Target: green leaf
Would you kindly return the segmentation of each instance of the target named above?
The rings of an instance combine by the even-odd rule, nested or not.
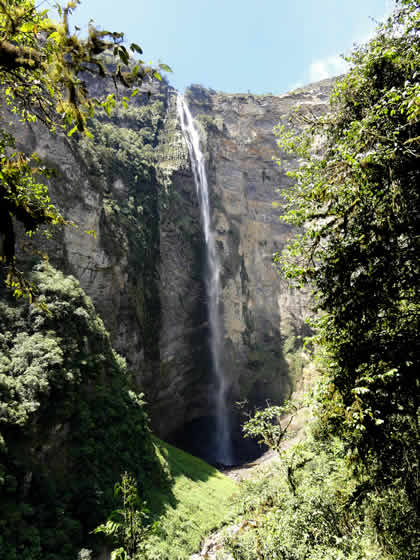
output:
[[[70,137],[78,130],[78,126],[76,124],[68,133],[68,137]]]
[[[121,548],[115,549],[111,552],[111,560],[128,560],[128,557],[126,552],[123,547],[119,547]]]
[[[130,48],[131,50],[136,52],[140,54],[143,54],[143,51],[140,46],[135,43],[131,43]]]
[[[56,32],[51,33],[48,38],[56,42],[57,43],[59,43],[60,39],[60,37],[59,33],[55,31]]]
[[[19,30],[20,32],[25,33],[29,32],[33,32],[36,27],[33,21],[31,22],[23,23]]]
[[[122,47],[118,49],[118,54],[122,62],[126,65],[128,65],[129,61],[129,57],[127,52]]]

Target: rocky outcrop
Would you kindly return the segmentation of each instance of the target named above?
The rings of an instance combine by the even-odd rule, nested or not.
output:
[[[204,255],[198,205],[187,149],[176,115],[176,92],[163,83],[152,92],[150,99],[145,95],[138,96],[128,110],[117,109],[110,120],[100,115],[93,123],[94,143],[61,135],[52,136],[40,127],[20,128],[20,144],[30,151],[35,151],[58,171],[51,183],[52,200],[76,226],[63,228],[53,240],[40,242],[48,251],[55,266],[75,275],[91,298],[111,335],[114,346],[125,357],[148,401],[154,429],[162,436],[168,436],[196,418],[212,415],[212,379],[209,362],[205,292],[203,278]],[[325,106],[331,84],[327,81],[281,96],[227,95],[195,86],[188,90],[186,97],[200,129],[207,160],[214,223],[223,269],[222,275],[225,340],[225,371],[230,380],[232,402],[244,397],[257,404],[280,400],[292,392],[299,367],[287,353],[306,332],[304,322],[308,307],[305,297],[290,290],[280,278],[272,264],[272,254],[282,249],[291,235],[290,228],[279,221],[280,208],[272,205],[279,200],[278,189],[287,188],[290,180],[275,161],[279,154],[272,128],[299,103],[319,111]],[[86,234],[86,230],[95,230],[96,236]]]

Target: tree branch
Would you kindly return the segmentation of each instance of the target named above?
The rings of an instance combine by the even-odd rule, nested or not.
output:
[[[19,47],[3,39],[0,43],[0,67],[4,67],[7,71],[11,71],[20,68],[32,71],[40,66],[42,62],[42,59],[39,53],[35,49],[24,47]]]

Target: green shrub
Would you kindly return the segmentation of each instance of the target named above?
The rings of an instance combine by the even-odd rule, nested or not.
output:
[[[326,445],[311,439],[283,453],[280,461],[264,471],[259,479],[242,483],[241,491],[234,504],[234,510],[241,520],[241,530],[225,539],[226,546],[235,560],[324,560],[329,559],[362,560],[371,559],[382,560],[386,557],[375,544],[375,534],[366,522],[366,504],[356,501],[359,485],[350,475],[342,443],[337,440],[331,441]],[[284,465],[291,465],[294,470],[293,476],[295,487],[291,488],[285,473]]]

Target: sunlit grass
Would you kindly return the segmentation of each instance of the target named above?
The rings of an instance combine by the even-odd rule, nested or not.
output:
[[[230,506],[229,498],[237,492],[237,485],[233,481],[205,462],[156,438],[155,443],[160,460],[168,475],[169,483],[165,488],[154,488],[149,495],[150,506],[155,519],[159,520],[159,528],[157,534],[150,537],[148,544],[148,553],[150,557],[162,560],[181,560],[188,557],[192,553],[198,551],[204,536],[220,525],[228,513]]]

